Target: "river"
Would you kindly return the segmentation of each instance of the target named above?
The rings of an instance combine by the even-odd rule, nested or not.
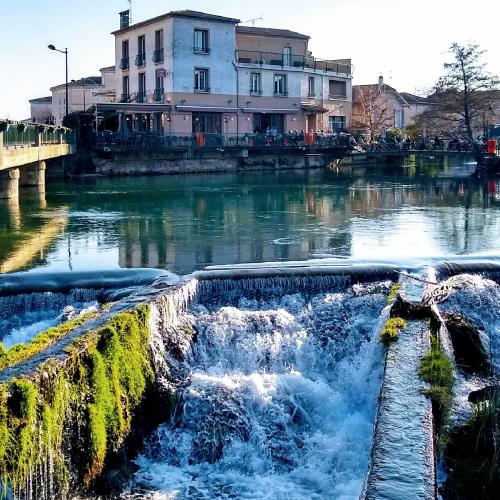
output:
[[[497,254],[500,246],[500,180],[470,177],[476,166],[462,159],[429,159],[391,170],[382,166],[346,167],[339,172],[324,169],[174,176],[95,178],[49,181],[45,197],[23,189],[19,207],[0,199],[0,271],[31,270],[56,271],[110,269],[142,267],[163,268],[183,275],[212,264],[298,260],[336,256],[357,259],[407,259],[447,255],[480,254]]]

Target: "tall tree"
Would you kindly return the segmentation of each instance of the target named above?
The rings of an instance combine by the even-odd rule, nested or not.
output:
[[[445,73],[438,81],[434,89],[433,100],[435,104],[429,112],[436,117],[446,121],[456,122],[456,129],[463,127],[469,140],[474,144],[474,132],[477,125],[484,122],[484,116],[490,112],[493,100],[492,90],[498,86],[500,82],[498,78],[486,71],[486,65],[480,61],[485,51],[480,49],[477,44],[461,45],[453,42],[449,51],[453,58],[452,62],[448,62],[444,64]]]
[[[364,125],[370,131],[370,140],[374,140],[377,135],[384,129],[386,129],[394,125],[394,109],[385,91],[383,86],[371,85],[366,85],[362,86],[358,86],[353,89],[353,119]]]

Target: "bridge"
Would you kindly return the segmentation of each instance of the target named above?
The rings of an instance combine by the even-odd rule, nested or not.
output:
[[[19,200],[19,186],[36,186],[40,192],[45,192],[46,161],[53,159],[67,156],[75,153],[74,134],[72,130],[62,127],[57,127],[32,123],[12,123],[0,120],[0,199]]]

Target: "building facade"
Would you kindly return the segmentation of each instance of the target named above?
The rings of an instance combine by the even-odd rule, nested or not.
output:
[[[29,100],[30,106],[30,112],[31,120],[36,123],[49,124],[53,122],[52,115],[52,99],[51,95],[46,97],[37,98]]]
[[[198,132],[213,133],[243,134],[275,128],[279,131],[296,130],[324,130],[344,128],[349,125],[352,96],[350,59],[326,61],[315,59],[308,50],[309,37],[293,31],[239,26],[239,20],[190,10],[172,12],[129,26],[127,11],[122,12],[120,29],[115,32],[116,92],[120,102],[100,108],[119,111],[121,132],[154,131],[160,133],[186,134]]]
[[[94,106],[98,103],[107,102],[113,102],[115,99],[115,66],[109,66],[100,70],[101,76],[95,76],[87,77],[77,80],[73,80],[68,83],[68,109],[69,113],[84,111]],[[55,86],[50,89],[52,93],[52,119],[55,125],[61,125],[63,121],[66,111],[66,86],[64,83]]]

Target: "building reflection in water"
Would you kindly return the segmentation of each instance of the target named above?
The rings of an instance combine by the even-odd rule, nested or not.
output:
[[[17,217],[19,229],[13,227],[14,216],[8,215],[9,222],[0,219],[0,235],[27,232],[42,225],[44,217],[62,203],[68,205],[66,238],[55,238],[44,261],[52,269],[68,269],[68,248],[71,241],[71,269],[108,267],[159,267],[185,274],[212,264],[293,260],[330,256],[350,257],[367,259],[408,257],[482,252],[497,249],[500,230],[498,180],[478,179],[453,164],[444,163],[439,166],[411,164],[404,170],[374,174],[368,169],[349,167],[348,171],[340,174],[325,170],[274,172],[269,171],[238,174],[170,176],[147,178],[108,178],[48,184],[46,209],[40,200],[21,206],[22,215]],[[6,250],[4,243],[0,243],[0,261]],[[20,242],[10,235],[13,247]]]

